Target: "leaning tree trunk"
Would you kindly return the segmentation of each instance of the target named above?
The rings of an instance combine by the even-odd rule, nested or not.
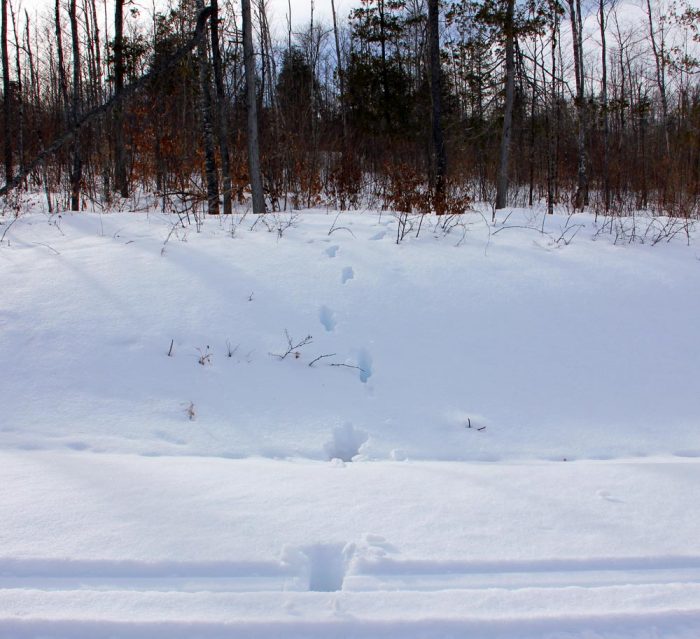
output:
[[[429,59],[430,63],[430,84],[432,108],[432,163],[435,200],[434,204],[436,213],[440,214],[444,212],[445,196],[445,180],[447,168],[447,159],[441,120],[442,108],[441,100],[442,86],[439,37],[439,9],[438,0],[428,0]]]
[[[506,38],[505,55],[506,61],[505,104],[504,116],[501,139],[497,180],[497,188],[495,209],[501,209],[506,208],[509,177],[509,157],[515,90],[514,28],[514,8],[515,0],[508,0],[507,8],[505,17],[504,28]]]
[[[262,181],[259,145],[257,103],[255,76],[255,66],[252,27],[251,5],[249,0],[242,0],[243,41],[246,85],[247,125],[248,141],[248,163],[252,195],[253,212],[257,214],[265,213],[265,205]]]
[[[120,98],[113,96],[104,103],[94,107],[81,115],[75,123],[70,124],[69,129],[36,155],[7,185],[0,187],[0,196],[4,196],[10,191],[18,187],[28,174],[44,164],[51,157],[66,145],[71,142],[92,122],[104,115],[110,114],[117,103],[124,100],[151,85],[154,80],[169,72],[189,54],[199,40],[204,37],[206,22],[211,15],[211,8],[207,7],[199,13],[194,31],[185,43],[178,47],[174,53],[131,84],[125,86]],[[63,65],[60,24],[57,20],[56,26],[57,46],[57,54],[59,58],[59,77],[60,89],[64,105],[68,103],[65,75],[62,71]],[[59,6],[59,0],[56,0],[56,15],[60,17]]]
[[[207,192],[207,210],[210,215],[219,215],[219,200],[218,181],[215,152],[215,144],[213,128],[212,107],[206,37],[197,42],[197,51],[200,88],[200,102],[199,107],[202,124],[202,131],[205,156],[205,176]],[[204,8],[204,0],[197,0],[196,5],[200,13]]]

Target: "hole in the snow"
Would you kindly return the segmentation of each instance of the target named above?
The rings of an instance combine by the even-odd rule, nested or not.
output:
[[[340,459],[346,462],[350,462],[359,453],[362,446],[368,439],[368,434],[364,431],[356,428],[349,421],[341,426],[336,427],[333,431],[332,438],[324,447],[325,452],[329,460],[336,459]]]
[[[336,323],[335,314],[332,309],[324,305],[319,310],[319,320],[324,327],[326,331],[331,332],[335,329]]]
[[[319,592],[331,592],[341,590],[345,576],[346,569],[345,544],[315,544],[301,549],[308,558],[309,564],[309,590]]]

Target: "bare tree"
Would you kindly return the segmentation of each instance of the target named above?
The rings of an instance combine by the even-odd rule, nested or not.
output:
[[[253,41],[253,31],[251,7],[250,0],[242,0],[243,43],[246,87],[247,124],[248,142],[248,164],[252,195],[253,213],[260,214],[265,213],[265,205],[260,161],[256,86],[255,77],[255,63]]]
[[[72,126],[78,123],[81,100],[81,59],[76,0],[70,0],[69,13],[71,28],[73,67],[73,81],[70,114]],[[80,200],[82,181],[83,158],[81,152],[80,136],[75,136],[73,144],[73,154],[70,178],[71,186],[71,210],[80,211]]]
[[[576,91],[574,103],[577,117],[577,186],[574,198],[574,209],[582,210],[588,203],[588,186],[586,140],[585,134],[586,120],[586,108],[584,92],[584,75],[583,42],[582,38],[583,20],[580,0],[568,0],[572,37]]]
[[[514,44],[515,36],[514,13],[515,0],[508,0],[503,28],[505,33],[505,61],[506,69],[504,114],[501,138],[497,179],[497,188],[495,209],[501,209],[506,208],[509,177],[509,157],[512,126],[513,109],[515,96],[515,67]]]
[[[211,215],[219,215],[219,197],[213,126],[211,89],[210,85],[209,66],[206,37],[197,41],[197,53],[199,74],[200,94],[199,108],[205,157],[205,176],[207,195],[207,212]],[[197,11],[204,11],[204,0],[196,0]]]
[[[441,119],[442,115],[442,85],[440,51],[439,22],[439,5],[438,0],[428,0],[428,26],[430,73],[432,148],[432,163],[434,186],[435,209],[438,214],[444,211],[445,182],[447,167],[447,158]]]
[[[655,19],[652,12],[651,0],[646,0],[647,15],[649,30],[649,36],[655,63],[656,81],[659,92],[661,102],[664,133],[664,138],[666,149],[666,155],[670,154],[670,141],[668,127],[668,103],[666,81],[667,55],[664,27],[664,19],[659,20],[659,29],[654,29],[654,23]]]
[[[114,172],[115,188],[124,198],[128,197],[128,188],[124,142],[124,133],[123,110],[121,102],[118,102],[113,112],[114,133]],[[115,0],[115,26],[114,49],[114,85],[115,95],[120,96],[124,83],[124,68],[123,11],[124,0]]]
[[[331,0],[331,5],[333,24],[333,28],[336,56],[336,69],[338,77],[340,96],[340,101],[341,117],[343,137],[343,145],[345,146],[347,139],[347,121],[345,105],[344,72],[342,62],[338,26],[335,5],[335,0]]]
[[[602,164],[604,212],[607,214],[610,208],[609,153],[609,123],[607,83],[608,85],[607,54],[605,0],[599,0],[598,17],[600,29],[601,43],[601,61],[602,67],[601,90],[601,106],[603,122],[603,157]]]
[[[13,174],[13,168],[11,126],[11,114],[12,96],[9,65],[7,31],[8,33],[8,21],[7,17],[8,7],[8,0],[2,0],[1,8],[2,18],[1,16],[0,34],[2,54],[3,90],[3,105],[4,117],[3,121],[4,141],[4,153],[5,183],[7,184],[12,180]]]
[[[230,162],[230,155],[228,143],[228,116],[227,101],[225,93],[222,66],[222,58],[219,39],[219,13],[218,0],[211,0],[212,15],[210,23],[211,29],[212,56],[217,99],[218,131],[218,141],[222,167],[223,187],[223,213],[229,216],[232,212],[231,192],[232,188]]]

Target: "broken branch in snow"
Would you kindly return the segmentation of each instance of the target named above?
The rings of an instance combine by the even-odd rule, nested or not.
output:
[[[478,426],[472,426],[470,417],[467,420],[466,428],[471,429],[473,429],[480,432],[486,429],[486,426],[476,427]]]
[[[324,354],[317,357],[310,362],[309,362],[308,366],[311,367],[317,362],[321,360],[322,359],[332,357],[336,355],[335,353],[330,353],[332,354]]]
[[[337,367],[343,367],[357,370],[365,374],[367,374],[366,370],[356,365],[354,365],[343,363],[331,363],[330,366]]]
[[[293,340],[285,328],[285,334],[288,345],[286,352],[282,354],[270,353],[270,355],[279,359],[283,360],[292,353],[298,359],[300,356],[299,349],[306,345],[310,344],[312,341],[312,336],[308,335],[302,340],[295,344]]]

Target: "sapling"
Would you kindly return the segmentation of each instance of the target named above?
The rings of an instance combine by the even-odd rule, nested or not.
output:
[[[233,348],[229,340],[227,340],[227,356],[232,359],[233,355],[235,355],[238,350],[240,345],[239,344],[234,347]]]
[[[205,351],[203,351],[199,348],[196,348],[200,354],[198,361],[200,365],[204,366],[211,363],[212,354],[209,349],[211,348],[207,344]]]

